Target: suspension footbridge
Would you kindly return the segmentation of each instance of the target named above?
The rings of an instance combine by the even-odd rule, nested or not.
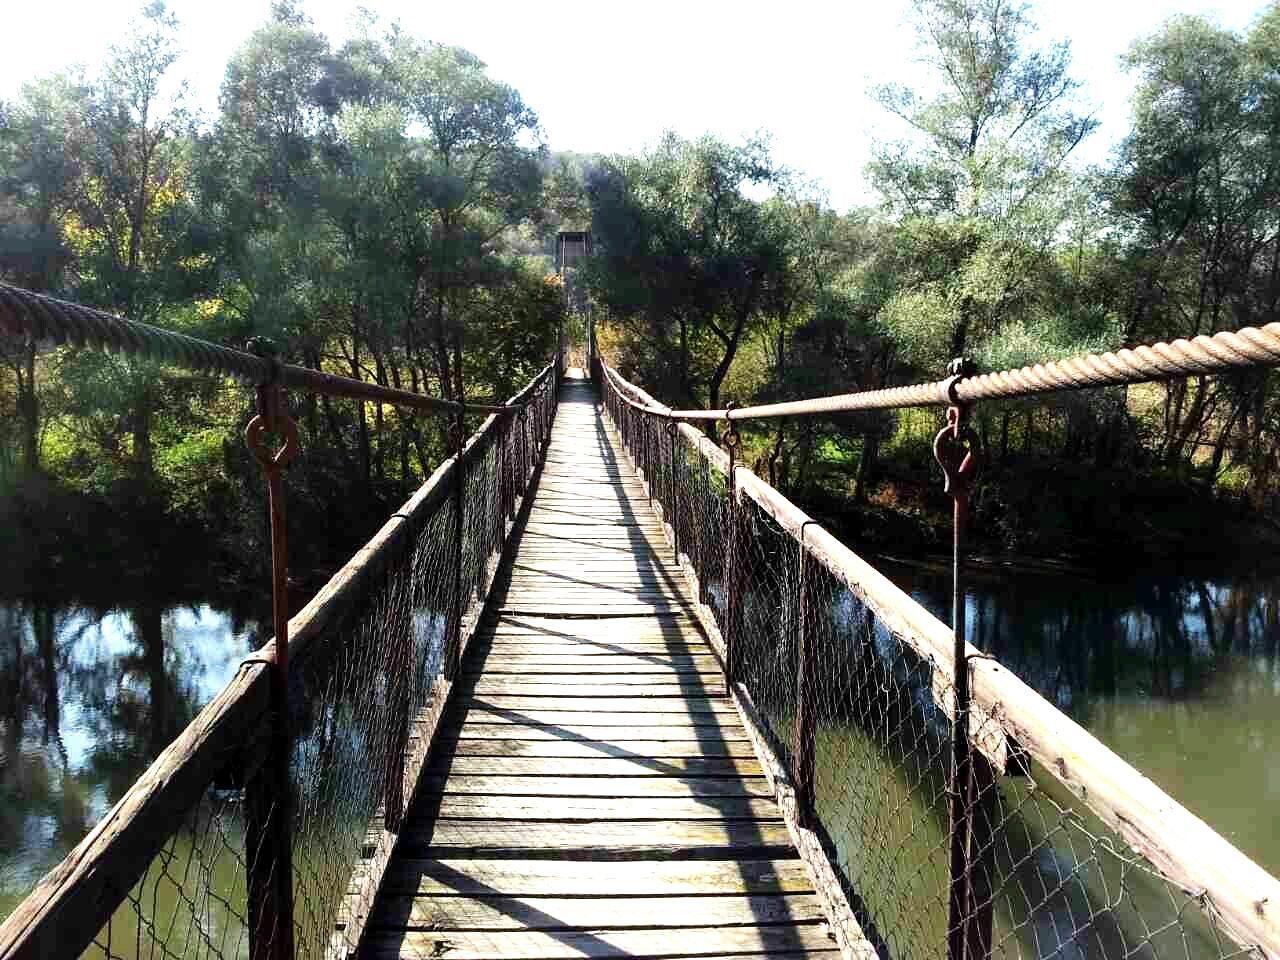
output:
[[[0,927],[0,957],[496,958],[837,956],[845,958],[1280,958],[1280,882],[966,638],[963,602],[946,625],[737,460],[735,420],[909,405],[951,408],[936,447],[956,508],[955,580],[960,591],[965,500],[980,453],[964,414],[979,399],[1147,380],[1280,362],[1280,326],[977,377],[959,367],[943,382],[746,410],[672,411],[626,380],[589,346],[589,370],[567,369],[563,342],[549,366],[506,404],[472,407],[332,376],[146,327],[0,284],[0,328],[11,335],[124,350],[251,380],[258,398],[247,437],[266,473],[273,514],[276,634]],[[298,614],[290,618],[282,600],[287,564],[284,466],[298,445],[284,390],[375,400],[453,418],[455,452]],[[709,419],[728,424],[718,443],[691,425]],[[486,418],[465,438],[466,415]]]

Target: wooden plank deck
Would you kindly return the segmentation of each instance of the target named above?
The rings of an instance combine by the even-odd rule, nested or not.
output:
[[[719,666],[693,614],[692,600],[641,489],[595,405],[590,383],[566,381],[544,469],[507,577],[499,584],[467,657],[363,939],[365,957],[527,958],[837,956],[820,905],[741,722],[725,691]]]

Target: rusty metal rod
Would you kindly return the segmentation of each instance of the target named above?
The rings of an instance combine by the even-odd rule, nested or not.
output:
[[[249,907],[250,913],[250,955],[253,960],[292,960],[294,953],[291,787],[290,764],[292,751],[289,693],[288,587],[287,540],[283,469],[298,453],[298,428],[287,410],[279,382],[269,382],[257,388],[258,413],[246,427],[246,443],[265,474],[268,487],[271,539],[273,624],[275,633],[274,666],[271,676],[272,707],[275,713],[267,766],[246,788]],[[278,450],[269,450],[263,440],[268,432],[283,438]]]

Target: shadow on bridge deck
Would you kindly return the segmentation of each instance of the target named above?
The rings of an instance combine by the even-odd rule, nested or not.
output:
[[[593,385],[573,379],[564,384],[546,463],[503,582],[497,583],[438,735],[364,936],[363,956],[478,958],[655,957],[834,954],[820,905],[724,686],[719,664],[692,614],[691,598],[641,489],[597,409]]]

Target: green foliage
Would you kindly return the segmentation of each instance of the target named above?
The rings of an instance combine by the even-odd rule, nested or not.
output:
[[[165,327],[240,347],[253,334],[273,338],[290,361],[407,390],[488,400],[513,394],[548,359],[565,312],[562,292],[508,246],[508,238],[540,229],[546,213],[538,120],[514,89],[491,78],[474,55],[367,21],[363,32],[336,51],[295,4],[283,0],[229,59],[213,124],[201,128],[184,110],[174,19],[160,2],[148,5],[92,77],[57,76],[29,84],[16,102],[0,106],[0,277]],[[108,509],[166,515],[205,526],[212,547],[240,555],[263,540],[261,482],[240,441],[253,398],[239,383],[174,371],[149,362],[88,352],[33,353],[28,345],[3,345],[0,405],[19,414],[0,437],[15,483],[45,483]],[[291,482],[291,516],[309,534],[296,540],[298,564],[330,565],[363,537],[445,453],[439,423],[387,409],[384,405],[294,398],[304,445]]]
[[[672,394],[694,403],[720,405],[722,388],[739,349],[768,307],[767,291],[785,275],[786,222],[772,208],[749,197],[748,188],[776,188],[784,183],[763,141],[755,140],[735,147],[710,137],[690,142],[668,133],[656,148],[639,157],[612,157],[590,170],[587,183],[597,255],[579,268],[582,281],[611,317],[628,327],[637,358]]]

